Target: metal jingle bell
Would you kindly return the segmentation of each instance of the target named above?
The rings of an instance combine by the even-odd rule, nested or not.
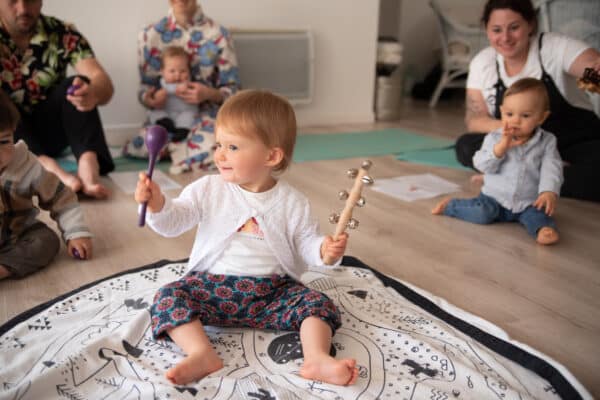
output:
[[[361,207],[365,206],[366,202],[366,199],[364,197],[360,197],[358,201],[356,202],[356,206]]]
[[[349,197],[349,193],[345,190],[340,190],[342,191],[338,192],[338,198],[341,200],[345,200]]]
[[[352,218],[348,221],[347,226],[350,229],[356,229],[359,225],[359,221],[353,218]]]
[[[361,179],[363,183],[368,185],[372,185],[374,182],[373,178],[367,175],[364,175]]]
[[[352,179],[356,178],[357,174],[358,176],[358,170],[356,168],[352,168],[347,170],[347,176]]]
[[[370,170],[368,169],[372,166],[372,162],[369,160],[364,160],[361,165],[361,168],[365,170]]]
[[[331,215],[330,213],[329,219],[328,217],[330,223],[333,224],[334,224],[338,223],[340,216],[338,213],[332,213]]]

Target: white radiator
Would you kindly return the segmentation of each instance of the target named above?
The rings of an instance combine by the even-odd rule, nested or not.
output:
[[[261,89],[268,90],[287,98],[293,104],[309,103],[312,99],[313,89],[313,65],[314,59],[312,34],[307,30],[259,30],[231,29],[234,44],[239,66],[241,83],[244,89]]]

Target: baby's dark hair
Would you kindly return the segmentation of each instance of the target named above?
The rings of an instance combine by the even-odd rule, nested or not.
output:
[[[228,129],[233,133],[249,137],[257,137],[268,149],[277,147],[283,150],[284,156],[281,162],[272,171],[280,172],[285,170],[290,165],[296,140],[297,129],[294,109],[286,99],[267,91],[259,90],[242,90],[226,100],[219,110],[216,120],[216,129]]]
[[[487,26],[492,12],[499,9],[509,9],[521,15],[525,21],[534,26],[534,32],[536,31],[537,25],[537,19],[534,7],[530,0],[488,0],[484,8],[484,11],[481,19],[484,25]]]
[[[189,64],[190,55],[186,52],[184,48],[179,46],[169,46],[162,51],[161,56],[161,67],[163,67],[165,58],[180,57],[185,58],[188,62]]]
[[[522,78],[513,83],[506,91],[504,95],[504,99],[512,95],[529,91],[534,91],[539,97],[542,106],[544,111],[549,111],[550,107],[549,98],[547,90],[543,82],[540,80],[533,78]]]
[[[10,130],[14,131],[19,123],[20,115],[16,107],[8,95],[4,91],[0,89],[0,131]]]

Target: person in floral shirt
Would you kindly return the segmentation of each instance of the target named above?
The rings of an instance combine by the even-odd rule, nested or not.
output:
[[[214,121],[218,110],[223,101],[240,89],[240,83],[236,58],[231,37],[227,30],[205,15],[195,0],[168,0],[171,7],[167,16],[145,28],[139,35],[138,59],[141,82],[139,97],[141,104],[148,109],[164,109],[166,98],[157,94],[160,80],[161,54],[167,47],[178,46],[183,47],[190,56],[191,80],[185,90],[181,90],[176,94],[185,102],[197,105],[197,112],[190,132],[185,140],[169,142],[168,152],[172,161],[171,173],[176,173],[196,167],[204,168],[211,164],[214,141]],[[125,144],[124,154],[136,157],[147,157],[143,131]]]
[[[111,192],[100,182],[100,177],[115,168],[106,143],[97,106],[108,103],[113,93],[113,87],[109,77],[97,60],[88,42],[73,26],[53,17],[41,14],[42,0],[0,0],[0,88],[9,95],[21,114],[21,121],[15,133],[15,141],[24,140],[46,169],[56,174],[62,182],[76,192],[80,191],[92,197],[101,198],[107,197]],[[62,169],[53,157],[58,157],[69,145],[78,161],[77,175],[73,175]],[[73,67],[77,74],[73,77],[66,77],[68,65]]]

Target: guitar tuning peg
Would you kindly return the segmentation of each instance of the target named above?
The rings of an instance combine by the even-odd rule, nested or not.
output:
[[[369,160],[364,160],[361,165],[361,168],[367,170],[372,166],[372,162]]]
[[[340,215],[337,213],[331,213],[329,217],[329,221],[331,224],[335,224],[339,221]]]
[[[341,200],[345,200],[349,197],[349,193],[345,190],[340,190],[342,191],[338,192],[338,198]]]
[[[358,176],[358,170],[356,168],[352,168],[347,170],[347,176],[352,179],[356,178],[357,174]]]
[[[359,225],[359,221],[353,218],[352,218],[348,221],[347,226],[350,229],[356,229]]]
[[[373,178],[367,175],[364,175],[361,179],[363,183],[367,184],[368,185],[372,185],[374,182]]]
[[[366,201],[364,197],[360,197],[358,201],[356,202],[356,206],[361,207],[363,207],[366,203]]]

